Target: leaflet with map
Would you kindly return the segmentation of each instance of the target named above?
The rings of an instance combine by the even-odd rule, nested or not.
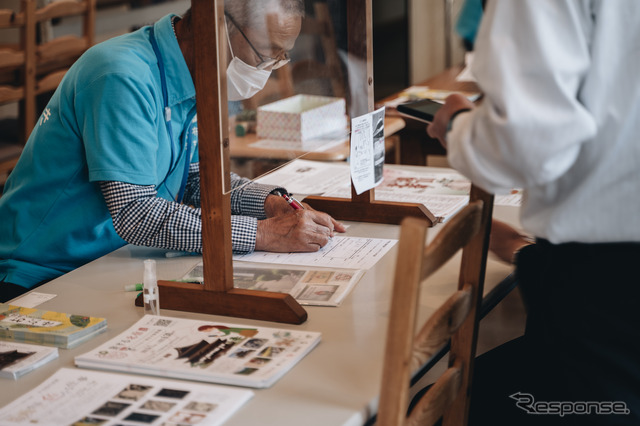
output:
[[[320,333],[307,331],[248,326],[211,321],[146,315],[122,334],[85,354],[75,357],[75,364],[80,367],[127,372],[182,379],[260,388],[270,387],[317,345],[321,337]]]

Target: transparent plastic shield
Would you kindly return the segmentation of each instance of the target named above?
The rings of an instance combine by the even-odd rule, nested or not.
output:
[[[350,118],[370,111],[370,104],[366,39],[361,40],[361,48],[349,52],[349,46],[348,7],[351,2],[337,1],[260,0],[256,1],[225,1],[225,26],[221,32],[228,37],[226,45],[220,49],[221,63],[226,63],[226,79],[229,139],[229,171],[253,180],[297,158],[335,161],[346,160],[349,155]],[[232,189],[240,188],[232,176]],[[359,19],[361,25],[366,25],[367,19]],[[364,18],[367,12],[360,10]]]

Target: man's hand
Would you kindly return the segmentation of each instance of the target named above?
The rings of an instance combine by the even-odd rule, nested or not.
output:
[[[444,148],[447,148],[446,136],[449,123],[453,115],[458,111],[472,109],[475,105],[465,97],[459,94],[452,94],[447,97],[444,104],[435,115],[433,122],[428,125],[426,131],[430,137],[438,139]]]
[[[268,219],[269,218],[285,214],[292,212],[293,210],[286,200],[283,197],[271,194],[265,199],[264,207],[265,213]]]
[[[288,212],[258,222],[255,250],[278,252],[310,252],[317,251],[328,243],[335,231],[345,232],[344,226],[325,213],[316,211],[305,205],[305,210],[294,210],[286,203]]]
[[[289,214],[295,211],[282,196],[270,195],[265,199],[265,212],[268,219],[276,216]],[[333,229],[338,232],[342,233],[346,231],[344,225],[337,221],[332,217],[328,215],[333,225]],[[317,212],[317,211],[307,204],[302,202],[304,209]]]

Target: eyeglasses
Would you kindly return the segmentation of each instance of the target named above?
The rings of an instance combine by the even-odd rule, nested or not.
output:
[[[290,58],[286,52],[283,53],[283,57],[279,59],[270,57],[263,55],[256,49],[242,30],[236,22],[231,16],[231,15],[225,12],[225,16],[228,17],[231,22],[238,30],[243,37],[258,57],[259,57],[260,61],[256,66],[257,69],[262,70],[272,70],[277,69],[285,65],[290,62]]]

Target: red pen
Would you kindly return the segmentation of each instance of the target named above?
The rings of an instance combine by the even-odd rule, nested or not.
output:
[[[301,203],[294,198],[289,196],[288,195],[283,193],[282,196],[289,204],[294,210],[300,210],[304,209],[304,208]]]

